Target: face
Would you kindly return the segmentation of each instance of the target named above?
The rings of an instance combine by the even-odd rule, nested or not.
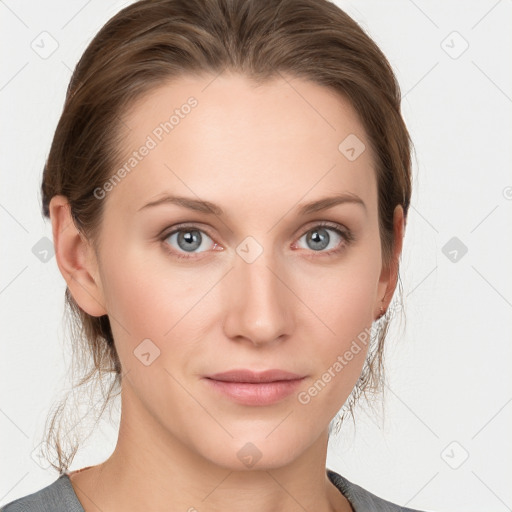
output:
[[[127,415],[144,423],[145,431],[180,443],[201,457],[223,467],[241,469],[244,454],[259,458],[258,467],[281,467],[307,450],[326,430],[357,382],[367,351],[368,333],[391,279],[383,266],[378,226],[377,189],[373,157],[362,125],[349,102],[326,88],[298,79],[276,80],[257,87],[239,75],[223,75],[216,78],[185,77],[154,90],[122,118],[126,126],[126,159],[119,164],[118,180],[106,184],[96,195],[104,204],[104,217],[93,274],[98,300],[108,312],[123,371],[123,395]],[[205,377],[235,369],[262,370],[280,369],[301,377],[289,383],[259,384],[225,384]],[[319,201],[337,197],[338,201]]]

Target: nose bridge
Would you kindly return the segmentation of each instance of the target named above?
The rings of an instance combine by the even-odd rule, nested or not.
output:
[[[281,281],[286,282],[286,277],[282,274],[282,267],[276,259],[271,248],[264,248],[250,236],[237,247],[233,271],[231,273],[229,284],[226,329],[229,336],[233,337],[242,336],[257,344],[268,343],[282,336],[290,333],[290,321],[292,317],[290,309],[293,305],[289,302],[289,292]]]

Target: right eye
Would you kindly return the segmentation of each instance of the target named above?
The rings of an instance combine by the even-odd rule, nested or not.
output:
[[[196,254],[197,249],[204,249],[198,252],[206,252],[208,249],[208,245],[213,244],[212,250],[219,246],[213,241],[210,236],[196,226],[181,226],[162,236],[161,240],[165,243],[166,250],[172,255],[178,258],[194,258],[194,256],[189,256],[189,254]]]

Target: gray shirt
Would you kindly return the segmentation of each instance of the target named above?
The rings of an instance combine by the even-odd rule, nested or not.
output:
[[[39,491],[12,501],[1,508],[0,512],[85,512],[72,486],[67,473],[63,473],[56,481]],[[344,477],[333,471],[326,468],[327,475],[331,481],[340,491],[350,503],[355,512],[422,512],[415,509],[405,508],[380,498],[361,487],[349,481]]]

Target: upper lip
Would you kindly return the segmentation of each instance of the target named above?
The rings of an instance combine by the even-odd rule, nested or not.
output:
[[[208,375],[207,378],[220,381],[231,382],[240,382],[257,383],[302,379],[303,376],[290,372],[278,369],[272,369],[259,372],[246,369],[234,369],[230,371]]]

